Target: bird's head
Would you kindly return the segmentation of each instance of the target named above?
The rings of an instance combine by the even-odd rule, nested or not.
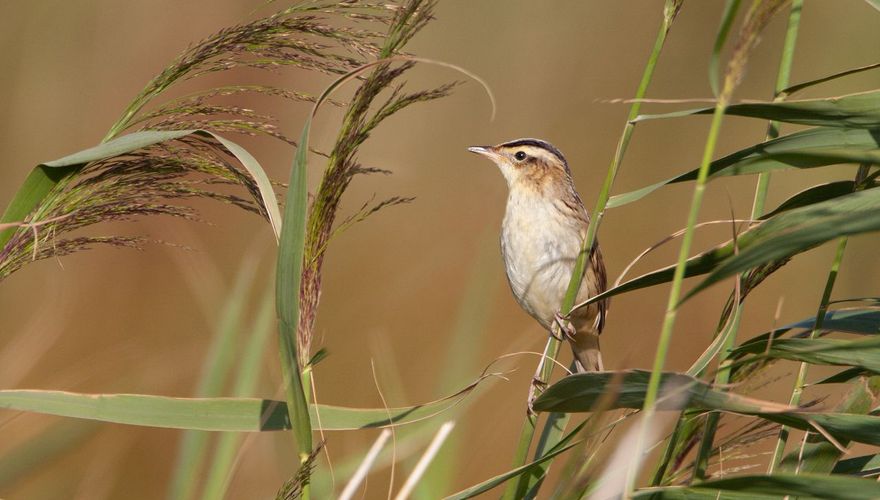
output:
[[[542,188],[560,182],[571,183],[571,176],[567,163],[561,152],[550,143],[537,139],[525,138],[507,142],[494,146],[476,146],[468,148],[469,151],[485,156],[496,164],[505,178],[510,188],[521,187]]]

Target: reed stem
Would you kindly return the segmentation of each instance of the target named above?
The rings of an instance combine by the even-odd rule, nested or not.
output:
[[[627,149],[635,126],[633,120],[638,116],[641,106],[641,100],[645,96],[668,33],[681,5],[681,0],[666,0],[663,19],[636,93],[635,99],[630,108],[626,123],[597,199],[591,222],[561,306],[561,312],[566,316],[575,304],[586,264],[595,241],[598,228],[605,211],[613,185]],[[535,458],[541,457],[558,443],[569,419],[567,414],[551,413],[546,421],[541,437],[535,451]],[[537,424],[537,416],[528,412],[524,421],[515,453],[513,467],[520,467],[526,463]],[[549,466],[547,461],[540,475],[521,476],[518,480],[509,482],[503,497],[506,500],[524,497],[539,483]],[[561,343],[551,335],[545,348],[545,356],[554,361],[558,354]],[[540,369],[540,380],[549,381],[555,362],[543,362]]]
[[[779,101],[785,98],[783,90],[789,86],[791,68],[798,35],[803,1],[799,0],[793,0],[789,15],[788,23],[774,91],[774,101]],[[728,354],[734,347],[737,335],[739,324],[738,320],[742,313],[743,308],[742,297],[733,296],[733,303],[735,322],[725,338],[723,347],[719,353],[719,369],[715,378],[715,385],[724,386],[729,383],[731,374],[727,359]],[[703,480],[706,476],[706,470],[720,416],[717,412],[708,415],[702,440],[695,462],[694,477]],[[770,172],[762,172],[759,176],[756,188],[751,215],[751,220],[756,220],[763,216],[770,180]],[[779,137],[779,121],[769,121],[765,141]],[[742,279],[746,276],[744,272]]]

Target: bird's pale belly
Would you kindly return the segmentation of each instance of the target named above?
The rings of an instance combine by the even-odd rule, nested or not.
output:
[[[541,223],[518,219],[507,219],[502,234],[502,252],[509,282],[514,295],[522,307],[545,327],[549,329],[564,297],[580,247],[580,232],[571,227],[548,224],[548,218],[541,217]]]

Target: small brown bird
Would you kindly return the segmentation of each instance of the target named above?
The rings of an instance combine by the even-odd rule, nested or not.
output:
[[[508,282],[519,305],[551,333],[554,322],[560,321],[560,308],[590,222],[587,211],[575,189],[568,165],[562,153],[554,146],[542,140],[526,138],[491,146],[478,146],[467,148],[472,152],[485,156],[496,164],[507,181],[509,193],[501,231],[501,246]],[[609,301],[603,300],[574,311],[570,318],[572,328],[565,332],[571,346],[578,372],[604,370],[599,347],[599,335],[603,329]],[[577,304],[606,290],[606,272],[597,241],[591,249],[590,257],[577,297]]]

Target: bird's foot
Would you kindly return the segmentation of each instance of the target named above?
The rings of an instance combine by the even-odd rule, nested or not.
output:
[[[534,402],[540,394],[548,386],[547,382],[536,376],[531,381],[529,390],[527,406],[527,411],[530,416],[535,416],[536,413],[533,407]]]
[[[569,317],[567,315],[565,316],[557,312],[554,316],[554,320],[557,325],[565,338],[569,339],[573,339],[576,334],[576,330],[572,324]],[[559,340],[563,340],[563,339],[555,335],[552,335]]]

